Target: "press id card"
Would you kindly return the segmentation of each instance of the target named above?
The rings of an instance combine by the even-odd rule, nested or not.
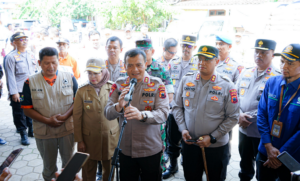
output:
[[[271,135],[275,137],[280,138],[283,125],[283,123],[276,120],[275,119],[272,126]]]

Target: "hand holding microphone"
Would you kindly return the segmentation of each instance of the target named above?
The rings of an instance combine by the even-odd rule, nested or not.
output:
[[[119,97],[118,102],[118,107],[116,107],[116,110],[119,112],[124,108],[130,99],[131,95],[133,94],[135,85],[137,84],[137,81],[134,77],[131,81],[129,86],[125,88],[124,88]]]

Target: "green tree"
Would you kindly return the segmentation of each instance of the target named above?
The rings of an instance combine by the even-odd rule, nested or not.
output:
[[[106,0],[101,3],[101,7],[99,10],[104,19],[106,26],[112,29],[120,29],[124,24],[129,23],[138,26],[142,24],[148,24],[150,30],[154,30],[159,27],[164,20],[170,19],[173,14],[175,13],[171,6],[164,1],[166,0]]]

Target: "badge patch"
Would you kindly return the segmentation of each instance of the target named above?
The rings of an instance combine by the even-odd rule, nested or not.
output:
[[[236,103],[238,102],[237,94],[237,90],[235,89],[231,89],[229,92],[231,96],[231,102],[235,104]]]
[[[231,68],[227,67],[227,68],[224,69],[228,70],[233,70]]]
[[[266,81],[267,80],[271,77],[265,77]]]
[[[272,72],[268,75],[273,76],[277,76]]]
[[[218,97],[217,96],[213,96],[212,98],[211,96],[211,100],[216,101],[218,101]]]
[[[222,88],[218,86],[213,86],[212,88],[215,90],[222,90]]]
[[[114,83],[111,88],[109,96],[110,97],[115,90],[116,88],[117,90],[117,85]]]
[[[153,103],[153,101],[149,101],[145,100],[146,101],[142,101],[147,104]]]
[[[119,72],[123,73],[126,73],[126,70],[122,70]]]
[[[243,76],[247,77],[251,77],[251,75],[250,74],[246,74]]]
[[[172,69],[171,68],[171,64],[168,64],[168,70]]]
[[[90,109],[90,106],[88,105],[87,104],[86,109]]]
[[[146,106],[145,109],[145,111],[152,111],[152,107],[150,106]]]
[[[149,88],[148,89],[144,89],[144,91],[149,92],[153,92],[157,89],[153,89]]]
[[[63,82],[63,84],[68,84],[70,82],[66,79],[64,79]]]
[[[122,91],[126,88],[122,87],[118,90]]]
[[[269,67],[266,72],[268,74],[271,72],[272,68]]]
[[[214,74],[211,79],[211,82],[215,82],[216,76]]]
[[[228,63],[227,66],[228,66],[232,67],[233,65]]]
[[[189,97],[190,96],[190,92],[188,90],[186,93],[186,97]]]
[[[246,85],[246,83],[244,82],[240,85],[243,87],[247,86]]]
[[[129,84],[130,80],[130,78],[129,76],[126,80],[126,84]]]
[[[230,58],[228,57],[229,58],[225,58],[227,59],[223,62],[227,64],[229,62]]]
[[[144,83],[148,83],[149,79],[149,77],[145,77],[144,79]]]
[[[130,84],[123,84],[125,83],[121,84],[122,87],[126,87]]]
[[[189,104],[189,100],[185,100],[185,106],[187,106],[188,108]]]
[[[200,73],[198,73],[196,77],[196,80],[200,80]]]
[[[196,85],[191,82],[185,84],[190,87],[192,87]]]
[[[159,97],[163,99],[167,98],[166,97],[166,95],[165,86],[163,85],[159,85],[159,89],[158,87],[159,93]]]
[[[244,95],[245,91],[245,89],[241,89],[240,94],[243,95]]]
[[[151,82],[147,84],[149,88],[150,87],[154,87],[155,85],[155,83],[153,82]]]
[[[240,75],[241,73],[244,68],[244,66],[238,66],[237,68],[239,72]]]
[[[191,70],[195,71],[199,69],[194,68],[190,68],[190,70]]]

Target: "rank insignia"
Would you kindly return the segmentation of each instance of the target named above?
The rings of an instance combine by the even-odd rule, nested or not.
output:
[[[109,98],[115,90],[116,88],[117,90],[117,85],[115,84],[113,84],[110,91]]]
[[[230,58],[228,56],[224,62],[226,64],[229,62]]]
[[[152,107],[150,106],[146,106],[145,109],[145,111],[152,111]]]
[[[155,83],[153,82],[151,82],[147,84],[149,88],[150,87],[154,87],[155,85]]]
[[[231,98],[231,102],[235,104],[238,102],[237,91],[236,89],[232,89],[229,91]]]
[[[190,87],[191,87],[196,85],[191,82],[185,84]]]
[[[157,89],[153,89],[149,88],[148,89],[144,89],[144,91],[149,92],[153,92]]]
[[[88,105],[87,104],[86,109],[90,109],[90,106]]]
[[[153,101],[149,101],[145,100],[143,102],[147,104],[153,103]]]
[[[145,77],[144,79],[144,83],[148,83],[149,79],[149,77]]]
[[[218,86],[213,86],[212,88],[215,90],[222,90],[222,88]]]
[[[130,84],[123,84],[125,83],[121,84],[122,87],[126,87]]]
[[[212,98],[211,96],[211,100],[216,101],[218,101],[218,97],[217,96],[213,96]]]
[[[188,92],[190,91],[186,92],[186,97],[189,97],[190,96],[190,92]]]
[[[189,104],[189,100],[185,100],[185,106],[187,106],[188,108]]]
[[[271,77],[265,77],[266,81],[267,80]]]
[[[196,77],[196,80],[200,80],[200,73],[198,73]]]
[[[243,95],[244,95],[245,91],[245,89],[241,89],[240,94]]]
[[[215,82],[216,76],[214,74],[211,79],[211,82]]]
[[[126,84],[129,84],[130,80],[130,78],[129,76],[126,80]]]
[[[238,66],[237,68],[239,72],[240,75],[241,73],[244,68],[244,66]]]
[[[250,74],[246,74],[243,76],[247,77],[251,77],[251,75]]]
[[[272,68],[269,67],[266,72],[268,74],[271,72]]]
[[[228,70],[233,70],[231,68],[227,67],[227,68],[224,69]]]

